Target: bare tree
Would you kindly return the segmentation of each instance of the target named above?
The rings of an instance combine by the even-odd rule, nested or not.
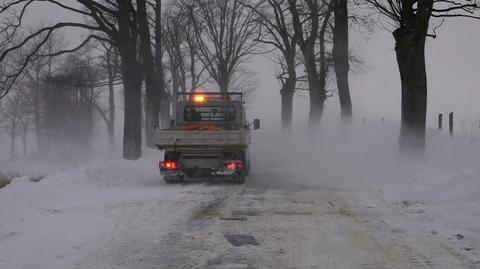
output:
[[[319,2],[318,0],[306,0],[299,3],[295,0],[288,0],[289,5],[288,8],[291,14],[294,31],[294,37],[302,53],[306,72],[310,97],[310,116],[309,118],[311,126],[316,126],[321,118],[325,101],[327,97],[326,84],[326,77],[328,72],[325,45],[325,36],[332,9],[332,3]],[[319,44],[319,58],[317,61],[316,42],[318,38]],[[317,62],[319,62],[319,68],[317,68]]]
[[[44,88],[44,82],[45,78],[51,76],[63,59],[59,58],[48,57],[42,56],[64,48],[64,39],[62,33],[57,33],[50,38],[38,52],[38,55],[31,58],[20,77],[16,80],[14,85],[21,97],[22,101],[21,103],[28,107],[29,119],[22,121],[24,128],[23,138],[25,142],[27,129],[30,125],[34,126],[37,149],[40,153],[45,150],[44,143],[46,137],[45,133],[44,118],[44,105],[43,100]],[[29,51],[29,48],[16,50],[11,56],[21,62],[25,53]],[[37,46],[37,39],[30,45],[34,47]],[[24,125],[28,123],[28,127]]]
[[[21,107],[21,95],[17,93],[6,99],[3,104],[1,111],[4,132],[9,135],[10,141],[10,158],[15,160],[16,156],[16,137],[20,135],[21,131],[21,116],[23,107]]]
[[[155,0],[154,10],[155,16],[154,24],[155,26],[154,33],[155,31],[155,42],[154,46],[155,50],[155,63],[158,81],[159,81],[159,85],[163,88],[159,91],[160,95],[160,126],[165,128],[169,125],[170,117],[170,109],[171,97],[166,88],[163,60],[164,51],[163,46],[162,19],[162,11],[161,0]]]
[[[396,56],[400,74],[402,92],[401,113],[400,149],[411,149],[423,151],[425,147],[425,136],[427,101],[427,77],[425,63],[425,44],[427,36],[436,37],[435,31],[443,22],[444,18],[458,17],[480,19],[474,12],[478,9],[478,5],[474,1],[426,0],[399,0],[395,1],[377,0],[365,0],[368,5],[388,18],[394,27],[393,34],[395,41]],[[442,19],[439,23],[435,23],[431,18],[438,18]]]
[[[147,146],[153,146],[153,139],[154,129],[160,127],[167,128],[170,118],[170,96],[167,92],[165,86],[164,69],[163,64],[164,36],[162,27],[162,4],[160,0],[149,2],[145,0],[137,0],[137,14],[139,27],[140,49],[145,76],[146,95],[145,96],[145,142]]]
[[[123,151],[123,157],[126,159],[131,159],[135,160],[140,158],[142,152],[141,147],[142,143],[141,122],[142,107],[141,104],[141,89],[143,73],[137,57],[138,25],[136,20],[135,11],[131,1],[123,0],[117,0],[118,10],[115,14],[118,14],[118,30],[114,28],[113,40],[118,47],[121,58],[121,62],[122,76],[124,84],[125,102],[125,111]]]
[[[250,56],[256,52],[258,43],[257,38],[260,34],[258,21],[255,18],[255,12],[247,7],[249,0],[207,0],[194,2],[193,23],[195,27],[196,39],[198,43],[199,58],[211,77],[218,85],[221,92],[228,92],[233,75],[241,64]]]
[[[32,112],[26,89],[16,83],[13,94],[2,100],[3,106],[0,106],[0,117],[2,118],[1,127],[5,133],[10,137],[10,158],[13,159],[17,158],[16,138],[21,136],[22,140],[23,152],[23,157],[26,157],[28,152],[27,137],[30,125],[31,125],[31,118]]]
[[[42,154],[46,152],[46,146],[48,135],[45,124],[45,88],[45,79],[53,75],[59,65],[64,60],[60,57],[55,57],[44,56],[65,48],[64,38],[61,32],[54,33],[30,60],[22,73],[18,78],[13,85],[15,90],[13,94],[20,98],[18,111],[20,112],[18,119],[20,121],[16,124],[19,129],[18,136],[22,138],[23,150],[23,156],[25,157],[33,151],[29,149],[27,137],[32,129],[34,130],[34,136],[36,140],[36,149],[38,153]],[[18,60],[19,65],[25,57],[25,53],[29,53],[32,47],[36,47],[43,36],[38,37],[40,38],[35,38],[32,43],[21,49],[14,51],[9,55]],[[37,30],[31,29],[27,29],[28,33],[32,33]]]
[[[195,28],[194,24],[193,15],[194,9],[192,5],[187,5],[183,4],[180,6],[184,11],[183,15],[184,19],[184,30],[186,47],[189,57],[190,86],[192,92],[194,92],[197,87],[201,86],[204,82],[203,74],[207,67],[201,65],[199,54],[199,45],[196,38],[195,33]]]
[[[109,139],[109,149],[110,153],[115,152],[116,143],[115,134],[115,107],[116,109],[115,100],[115,93],[114,88],[117,83],[118,76],[119,62],[119,58],[118,53],[115,46],[111,44],[103,42],[100,42],[101,47],[103,47],[101,59],[102,59],[101,67],[105,70],[107,76],[108,96],[108,108],[107,112],[106,112],[98,106],[96,108],[98,112],[104,120],[107,127],[107,131]]]
[[[204,75],[206,68],[200,60],[199,51],[199,45],[197,36],[202,34],[195,30],[204,30],[195,26],[195,13],[196,9],[190,0],[173,0],[167,7],[163,15],[162,26],[163,31],[164,47],[168,57],[167,68],[169,72],[169,86],[173,101],[176,99],[179,92],[195,91],[200,86],[208,80]],[[172,113],[176,114],[176,107],[174,102],[172,108]]]
[[[183,17],[177,10],[170,8],[163,18],[164,38],[165,49],[169,59],[169,68],[171,80],[171,89],[172,99],[176,100],[179,92],[186,92],[186,81],[185,58],[185,54],[182,49],[182,45],[185,40],[185,27]],[[176,107],[174,103],[172,113],[176,115]]]
[[[352,117],[352,104],[350,95],[349,82],[348,77],[350,68],[349,63],[349,38],[348,29],[349,31],[348,22],[348,0],[333,0],[334,6],[334,17],[333,40],[333,46],[332,53],[334,65],[341,112],[342,118],[345,121],[350,121]]]
[[[199,44],[196,37],[203,34],[195,32],[204,30],[195,26],[195,6],[188,0],[173,0],[170,4],[164,17],[164,23],[165,35],[169,47],[166,47],[167,53],[169,49],[171,56],[183,56],[176,61],[179,68],[184,68],[179,70],[179,87],[184,91],[193,91],[204,83],[206,78],[202,77],[206,67],[201,64],[199,56]]]
[[[297,74],[296,69],[297,63],[296,58],[297,46],[292,25],[292,18],[288,11],[288,4],[286,0],[263,0],[256,6],[248,5],[249,8],[256,12],[259,21],[265,30],[265,35],[258,40],[265,44],[273,46],[276,50],[280,52],[280,56],[273,55],[274,60],[279,67],[277,78],[281,85],[280,93],[281,97],[281,115],[282,127],[287,130],[291,128],[293,108],[293,98],[295,91],[297,80]]]
[[[45,140],[46,150],[41,154],[50,154],[51,157],[57,158],[61,155],[61,159],[79,160],[78,158],[83,156],[91,150],[94,127],[96,123],[96,111],[100,94],[101,88],[97,87],[104,76],[102,68],[100,68],[96,57],[93,56],[90,48],[85,48],[77,53],[68,55],[60,68],[43,82],[45,89],[42,95],[42,103],[44,103],[44,114],[43,119],[47,136]]]
[[[162,82],[158,80],[156,68],[153,55],[151,37],[149,20],[147,12],[147,7],[146,0],[137,0],[137,14],[139,26],[140,48],[145,75],[146,94],[145,101],[146,99],[145,116],[145,142],[147,146],[153,146],[153,139],[154,129],[159,126],[160,105],[161,91],[163,91],[163,87]],[[161,10],[161,6],[155,7]],[[162,5],[159,1],[157,5]]]

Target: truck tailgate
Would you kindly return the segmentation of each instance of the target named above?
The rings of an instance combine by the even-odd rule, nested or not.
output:
[[[166,148],[181,147],[239,147],[243,148],[248,146],[250,143],[250,133],[247,129],[233,130],[218,130],[214,131],[202,130],[186,130],[164,129],[155,131],[154,145],[162,149]]]

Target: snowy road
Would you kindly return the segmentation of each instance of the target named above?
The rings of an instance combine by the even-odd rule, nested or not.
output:
[[[104,268],[127,269],[163,268],[167,269],[208,268],[343,269],[387,269],[406,268],[471,269],[480,268],[478,248],[472,245],[471,250],[460,252],[446,238],[412,218],[397,205],[386,200],[382,193],[359,181],[318,178],[286,172],[271,172],[278,169],[264,169],[252,174],[245,185],[199,182],[181,185],[165,185],[155,171],[156,155],[139,162],[115,161],[54,173],[37,184],[21,178],[0,191],[0,269],[97,269]],[[467,238],[461,242],[465,244],[475,243]]]
[[[172,195],[180,198],[173,201],[160,196],[144,199],[137,197],[130,200],[110,205],[109,222],[114,224],[113,229],[103,236],[104,241],[97,248],[87,251],[84,257],[75,261],[73,268],[169,268],[326,268],[359,269],[402,268],[477,268],[473,265],[463,262],[446,249],[431,235],[411,225],[382,201],[381,197],[367,189],[347,189],[325,186],[306,189],[293,184],[277,185],[276,189],[269,188],[268,180],[276,175],[256,175],[245,186],[192,184],[170,187],[179,193]]]

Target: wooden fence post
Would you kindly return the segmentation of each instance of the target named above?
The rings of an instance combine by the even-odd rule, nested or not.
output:
[[[438,117],[438,130],[442,130],[443,124],[443,114],[439,114]]]
[[[453,112],[449,113],[449,132],[452,137],[453,135]]]

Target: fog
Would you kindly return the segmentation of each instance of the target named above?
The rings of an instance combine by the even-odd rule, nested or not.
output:
[[[317,132],[311,133],[300,131],[279,135],[277,130],[264,128],[253,135],[254,141],[251,148],[253,172],[249,184],[263,189],[289,191],[305,191],[313,189],[327,189],[351,192],[368,189],[383,195],[389,200],[402,201],[410,199],[426,201],[440,207],[460,205],[477,201],[477,191],[480,184],[477,179],[480,172],[478,165],[478,152],[480,152],[480,142],[476,139],[461,137],[452,138],[447,134],[432,130],[427,131],[427,150],[421,154],[405,152],[400,153],[398,146],[398,125],[389,123],[382,123],[371,124],[346,126],[331,124]]]

